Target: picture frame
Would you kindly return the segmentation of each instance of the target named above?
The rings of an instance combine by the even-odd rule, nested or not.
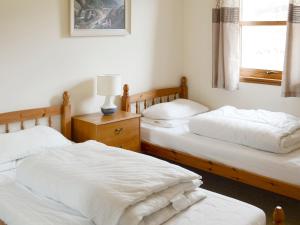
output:
[[[70,11],[71,21],[70,25],[71,27],[70,32],[71,36],[79,37],[96,36],[123,36],[131,34],[131,0],[70,0]]]

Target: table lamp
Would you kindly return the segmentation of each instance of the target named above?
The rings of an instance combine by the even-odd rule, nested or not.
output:
[[[101,96],[106,96],[104,104],[101,108],[102,113],[105,115],[111,115],[117,111],[117,107],[114,103],[114,96],[117,96],[121,94],[121,76],[119,75],[103,75],[97,77],[97,94]]]

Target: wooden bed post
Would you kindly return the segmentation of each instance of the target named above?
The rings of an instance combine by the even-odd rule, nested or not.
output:
[[[285,225],[285,215],[284,211],[282,207],[279,206],[275,208],[273,215],[273,224],[276,225]]]
[[[68,92],[66,90],[63,95],[62,116],[61,114],[61,129],[62,133],[66,138],[71,139],[71,111],[70,96]]]
[[[123,111],[130,112],[131,110],[130,102],[129,91],[129,85],[127,84],[125,84],[123,88],[123,93],[121,105],[121,110]]]
[[[181,86],[180,84],[181,91],[179,95],[180,98],[188,99],[188,92],[187,79],[184,75],[181,79]]]

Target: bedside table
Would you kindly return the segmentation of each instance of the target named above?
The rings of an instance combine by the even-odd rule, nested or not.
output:
[[[83,115],[81,116],[76,116],[72,118],[72,133],[73,141],[77,142],[83,142],[89,140],[95,140],[103,143],[107,145],[122,148],[133,151],[140,152],[141,147],[140,132],[140,115],[121,111],[119,111],[114,114],[110,116],[105,116],[100,113]]]

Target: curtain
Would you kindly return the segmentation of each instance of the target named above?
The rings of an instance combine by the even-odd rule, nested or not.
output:
[[[213,88],[219,88],[229,90],[236,90],[239,88],[240,70],[240,27],[239,22],[240,10],[239,6],[240,6],[239,0],[217,0],[216,6],[213,10],[213,78]]]
[[[283,73],[282,92],[282,97],[300,97],[300,0],[290,0],[288,24],[287,33],[287,42],[285,60],[285,64]]]

